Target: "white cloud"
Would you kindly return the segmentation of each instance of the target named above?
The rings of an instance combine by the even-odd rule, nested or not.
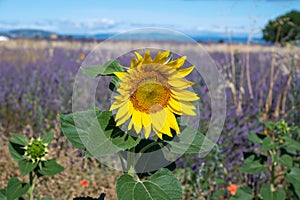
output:
[[[4,30],[21,29],[38,29],[52,31],[60,33],[77,33],[90,34],[94,33],[98,31],[105,32],[110,31],[110,30],[115,28],[119,23],[112,19],[103,18],[101,19],[90,19],[72,20],[66,19],[48,20],[44,20],[32,22],[22,23],[14,21],[0,21],[0,29]]]

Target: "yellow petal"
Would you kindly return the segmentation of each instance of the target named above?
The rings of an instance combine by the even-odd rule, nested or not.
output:
[[[154,129],[155,128],[158,132],[162,132],[161,131],[165,125],[166,122],[167,124],[167,117],[166,113],[164,109],[161,110],[154,113],[150,113],[151,121]]]
[[[162,140],[163,138],[162,137],[162,133],[156,132],[156,134],[158,137],[159,138]]]
[[[167,135],[169,135],[167,136],[172,137],[172,135],[169,123],[166,123],[164,128],[163,126],[162,133]]]
[[[151,125],[151,119],[149,114],[142,112],[141,111],[142,124],[143,126],[147,126]]]
[[[168,124],[160,130],[157,130],[157,129],[153,127],[154,130],[157,136],[162,139],[162,135],[164,134],[170,136],[168,137],[172,137],[172,133],[171,132],[170,127]]]
[[[121,118],[122,118],[129,113],[130,109],[129,107],[131,103],[129,102],[131,101],[127,101],[123,104],[122,105],[117,112],[115,120],[117,121]]]
[[[166,51],[161,53],[160,51],[159,51],[153,61],[153,63],[155,63],[164,64],[165,60],[166,60],[170,53],[170,51]]]
[[[194,83],[190,81],[183,79],[172,79],[167,82],[172,86],[176,88],[182,89],[187,88],[193,85]]]
[[[175,129],[176,134],[179,134],[180,131],[176,118],[172,112],[168,109],[166,109],[166,111],[168,119],[170,126],[174,131]]]
[[[184,63],[186,59],[186,56],[184,56],[176,60],[170,62],[166,64],[166,65],[175,69],[179,69]]]
[[[119,126],[128,120],[132,114],[134,108],[133,107],[132,103],[130,101],[128,104],[128,111],[124,116],[119,119],[118,120],[116,124],[116,126]]]
[[[136,56],[138,61],[139,61],[143,60],[143,57],[141,56],[142,55],[137,52],[134,52]]]
[[[199,100],[199,98],[197,94],[193,92],[185,90],[175,89],[171,89],[171,95],[176,99],[186,101],[194,101]]]
[[[131,119],[128,125],[128,130],[131,130],[132,129],[133,121],[132,119]]]
[[[127,73],[125,72],[114,72],[114,73],[119,79],[123,79],[124,77]]]
[[[145,126],[143,127],[145,138],[148,139],[150,135],[151,129],[151,123],[149,126]]]
[[[146,139],[148,139],[149,136],[151,131],[151,119],[149,115],[149,114],[142,112],[141,111],[141,116],[142,122],[144,133]]]
[[[196,66],[191,66],[193,67],[185,68],[177,71],[181,74],[182,77],[184,77],[188,75],[192,72],[195,67]]]
[[[127,102],[125,101],[114,101],[110,108],[110,111],[114,110],[120,107]]]
[[[144,59],[143,64],[152,63],[152,59],[150,54],[150,50],[147,50],[144,55]]]
[[[195,107],[191,102],[185,101],[178,101],[178,100],[173,98],[172,96],[169,100],[169,104],[174,108],[177,110],[193,109],[195,109]]]
[[[130,67],[132,68],[136,66],[137,66],[137,62],[139,62],[135,59],[137,58],[133,58],[131,62]]]
[[[133,111],[132,118],[133,124],[136,132],[138,135],[141,130],[142,126],[142,120],[141,116],[142,118],[141,112],[134,109]]]
[[[180,115],[184,114],[187,115],[195,116],[196,115],[194,111],[195,107],[191,102],[185,101],[179,101],[171,97],[169,101],[168,109],[169,107],[173,113]]]
[[[177,110],[173,108],[171,107],[173,106],[168,105],[167,108],[169,108],[171,112],[172,112],[178,115],[183,115],[183,113],[182,112]]]

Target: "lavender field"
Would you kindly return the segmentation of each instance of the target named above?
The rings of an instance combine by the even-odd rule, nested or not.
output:
[[[37,186],[41,194],[51,196],[55,199],[71,199],[77,196],[92,196],[97,197],[102,191],[107,193],[107,199],[116,199],[114,184],[119,172],[107,168],[97,161],[92,159],[82,159],[83,155],[81,151],[73,149],[60,131],[58,114],[72,113],[72,93],[74,80],[81,64],[93,48],[97,45],[97,41],[80,41],[12,40],[0,43],[0,139],[0,189],[5,186],[10,177],[18,175],[17,164],[9,157],[8,142],[10,132],[19,133],[29,136],[34,136],[51,130],[55,131],[55,141],[50,147],[52,151],[51,156],[56,157],[59,163],[65,167],[65,171],[50,180],[43,179]],[[242,187],[246,186],[251,188],[257,194],[262,184],[268,181],[270,173],[250,174],[242,173],[240,169],[244,161],[243,153],[257,150],[258,146],[249,142],[247,133],[265,133],[265,122],[276,122],[283,118],[290,126],[300,126],[300,48],[295,46],[285,47],[238,44],[203,44],[203,48],[206,50],[218,67],[225,80],[226,86],[227,107],[225,124],[217,146],[205,157],[186,155],[177,160],[177,168],[174,173],[178,175],[183,187],[183,199],[230,199],[230,194],[227,189],[229,183]],[[203,84],[198,90],[201,100],[200,107],[201,119],[200,123],[202,130],[206,130],[212,109],[207,87]],[[105,45],[102,55],[105,58],[111,50],[121,51],[123,47],[132,45],[134,41],[116,41]],[[109,97],[104,95],[99,85],[96,97],[98,105],[105,106]],[[186,51],[196,50],[183,43],[164,42],[166,48],[171,45]],[[90,184],[86,187],[79,183],[86,179]],[[129,64],[125,58],[119,57],[120,62]],[[135,41],[142,46],[143,41]],[[192,77],[200,80],[202,77]]]

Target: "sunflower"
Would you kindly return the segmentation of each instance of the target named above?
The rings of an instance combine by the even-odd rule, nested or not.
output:
[[[150,51],[147,51],[143,56],[136,52],[135,51],[136,58],[132,59],[130,68],[124,72],[117,72],[113,73],[120,79],[119,88],[117,89],[118,95],[114,96],[114,101],[109,109],[112,110],[118,109],[115,118],[117,127],[130,120],[128,124],[128,130],[131,130],[133,126],[138,135],[143,130],[145,138],[149,138],[152,129],[161,140],[164,133],[172,138],[171,128],[178,134],[181,133],[176,119],[176,115],[180,116],[185,115],[195,116],[195,107],[191,102],[200,99],[196,94],[185,89],[193,85],[194,83],[184,79],[184,77],[191,73],[194,68],[194,66],[187,68],[180,69],[183,65],[186,59],[186,55],[175,60],[168,62],[170,53],[169,51],[162,52],[158,52],[154,59],[151,58]]]

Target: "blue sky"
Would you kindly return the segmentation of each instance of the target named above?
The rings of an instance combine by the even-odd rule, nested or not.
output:
[[[161,27],[174,29],[189,34],[196,35],[206,31],[222,32],[220,33],[230,32],[234,34],[247,33],[251,32],[257,35],[267,22],[272,19],[293,9],[300,9],[300,1],[296,0],[190,0],[141,0],[137,1],[129,0],[85,0],[80,1],[74,0],[53,0],[49,1],[35,0],[0,0],[0,30],[5,30],[21,28],[31,28],[47,30],[66,34],[70,33],[75,34],[113,33],[120,32],[137,28],[150,27]]]

